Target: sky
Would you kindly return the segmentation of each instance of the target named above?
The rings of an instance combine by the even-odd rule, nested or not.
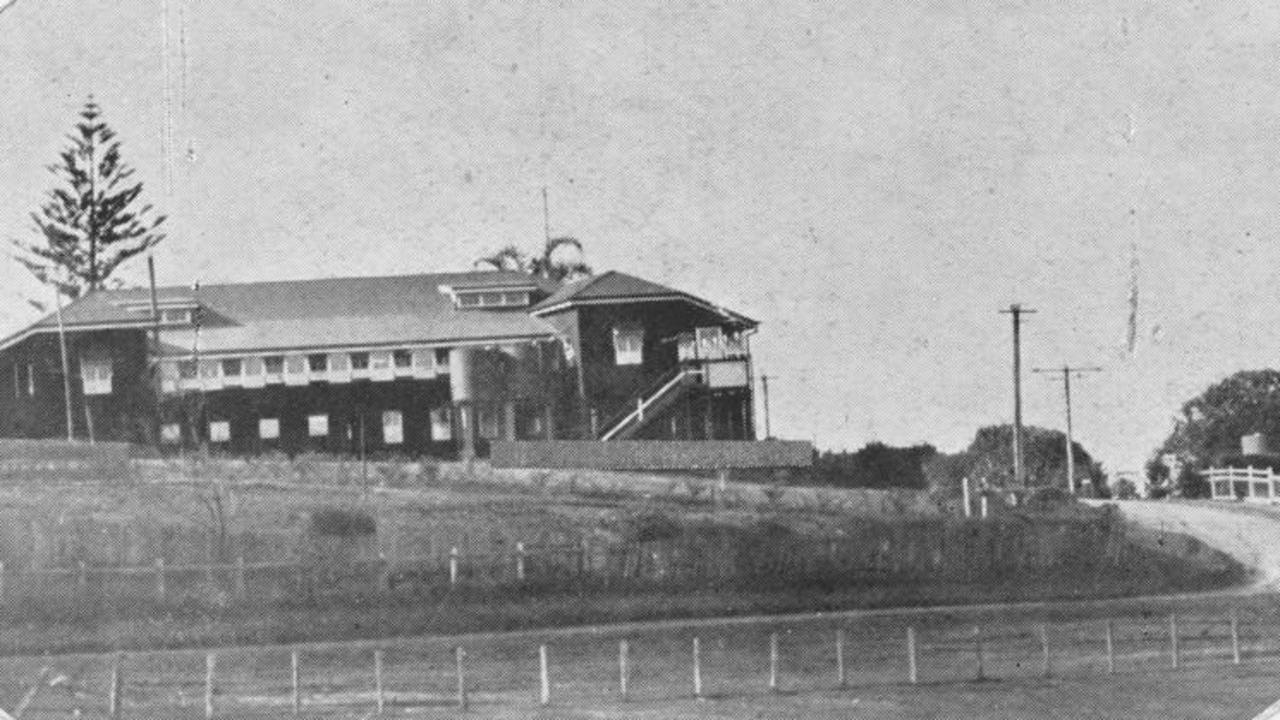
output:
[[[455,2],[317,0],[301,3],[170,0],[19,0],[0,15],[0,240],[32,238],[28,216],[54,181],[47,171],[91,92],[118,133],[148,200],[168,215],[168,237],[155,253],[161,284],[464,270],[485,252],[513,242],[535,250],[543,238],[542,188],[548,189],[551,232],[579,237],[594,268],[622,270],[705,296],[763,322],[753,341],[757,372],[769,374],[773,434],[833,448],[929,442],[948,452],[965,446],[979,427],[1012,419],[1011,331],[1002,309],[1015,301],[1035,309],[1024,327],[1024,368],[1096,364],[1105,370],[1073,384],[1076,438],[1112,471],[1137,469],[1166,435],[1181,404],[1232,371],[1276,366],[1280,152],[1280,8],[1268,2],[927,0],[871,2]],[[0,257],[0,332],[16,330],[36,316],[25,298],[47,295],[16,263]],[[1062,428],[1061,379],[1026,372],[1024,421]],[[145,262],[119,274],[129,284],[145,281]],[[1136,279],[1136,343],[1126,342]]]

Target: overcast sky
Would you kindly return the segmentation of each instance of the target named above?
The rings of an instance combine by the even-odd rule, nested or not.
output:
[[[1276,248],[1280,182],[1280,15],[1275,3],[911,1],[806,3],[614,2],[470,2],[316,0],[308,3],[169,0],[173,182],[165,183],[163,0],[20,0],[0,16],[0,238],[30,237],[28,215],[52,182],[47,171],[87,94],[95,94],[146,186],[145,197],[169,214],[169,237],[156,254],[162,284],[466,269],[479,254],[511,242],[534,248],[542,237],[541,187],[550,190],[552,231],[580,237],[596,269],[619,269],[703,295],[764,322],[754,341],[758,370],[771,375],[774,433],[851,450],[872,439],[960,448],[980,426],[1012,416],[1009,321],[996,310],[1016,300],[1038,309],[1025,331],[1025,365],[1098,364],[1107,371],[1076,383],[1076,435],[1112,470],[1135,469],[1168,432],[1175,409],[1207,384],[1238,369],[1273,366],[1280,348]],[[33,319],[23,298],[42,293],[15,263],[0,260],[0,332]],[[1061,428],[1061,384],[1027,373],[1026,421]],[[1134,248],[1139,262],[1137,344],[1126,347]],[[146,265],[139,262],[121,277],[141,283]]]

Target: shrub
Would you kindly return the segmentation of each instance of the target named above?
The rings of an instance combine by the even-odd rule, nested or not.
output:
[[[376,522],[373,517],[362,511],[343,508],[323,508],[312,513],[310,520],[311,531],[316,534],[321,535],[349,538],[372,535],[376,533]]]

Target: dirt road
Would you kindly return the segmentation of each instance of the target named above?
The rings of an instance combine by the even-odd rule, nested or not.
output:
[[[1280,589],[1280,511],[1268,508],[1205,502],[1117,501],[1115,505],[1131,520],[1151,528],[1186,534],[1199,539],[1208,545],[1231,555],[1257,573],[1254,581],[1243,592],[1273,592]]]

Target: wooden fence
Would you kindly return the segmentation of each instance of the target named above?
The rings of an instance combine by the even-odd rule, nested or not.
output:
[[[474,709],[477,705],[585,707],[683,698],[704,699],[887,686],[1190,670],[1218,673],[1224,668],[1280,654],[1273,628],[1245,622],[1233,611],[1217,616],[1197,614],[1112,619],[1016,622],[937,616],[886,623],[787,623],[763,621],[732,628],[680,628],[642,633],[478,640],[464,644],[411,640],[359,644],[98,656],[92,659],[40,660],[28,664],[29,686],[8,699],[16,717],[241,717],[395,715],[426,708]],[[69,695],[50,684],[52,675],[73,666],[80,673],[58,675],[60,684],[75,686]]]

